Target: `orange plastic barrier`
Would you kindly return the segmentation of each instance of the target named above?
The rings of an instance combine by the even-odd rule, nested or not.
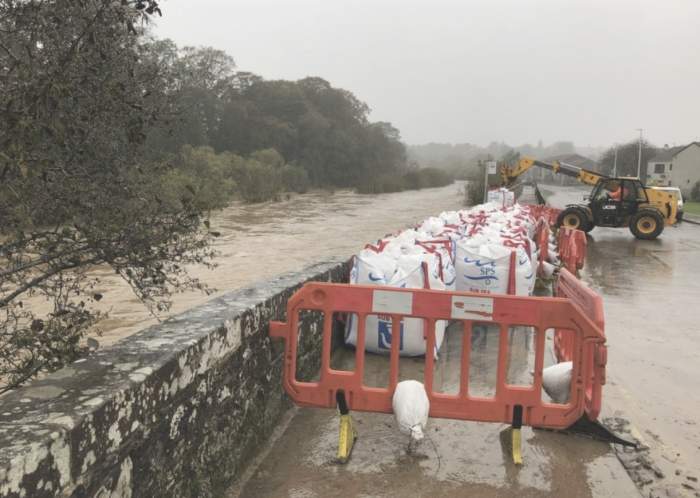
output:
[[[577,274],[579,270],[583,268],[585,261],[587,246],[586,234],[580,230],[560,227],[558,234],[558,244],[560,257],[565,267],[573,274]]]
[[[389,388],[370,387],[363,384],[365,349],[359,346],[355,351],[355,367],[353,371],[334,370],[330,367],[333,313],[356,313],[359,320],[357,344],[365,344],[366,318],[369,314],[389,315],[392,321],[392,330],[398,331],[403,317],[423,318],[426,324],[426,351],[434,351],[436,320],[462,321],[464,325],[460,369],[460,386],[458,394],[450,395],[433,390],[434,355],[425,355],[424,384],[430,400],[430,415],[434,417],[480,421],[510,423],[521,418],[524,425],[552,428],[567,428],[585,413],[587,396],[584,388],[593,375],[586,357],[591,348],[599,349],[606,343],[603,331],[574,299],[566,298],[511,296],[322,283],[308,283],[289,299],[287,306],[287,322],[270,321],[270,336],[285,340],[283,383],[286,392],[298,405],[331,408],[336,406],[338,392],[344,396],[351,410],[391,413],[393,392],[399,378],[399,340],[392,340],[389,361]],[[473,322],[494,324],[498,326],[499,347],[495,395],[491,397],[474,396],[468,392]],[[545,357],[546,331],[551,328],[566,332],[572,337],[566,347],[573,365],[570,397],[567,404],[552,404],[542,400],[542,373]],[[296,379],[297,345],[300,324],[299,312],[314,309],[324,313],[325,318],[322,330],[322,350],[320,376],[317,382],[303,382]],[[535,331],[533,346],[535,356],[532,386],[511,385],[507,383],[509,336],[515,326],[532,326]],[[574,288],[583,284],[573,279],[567,292],[575,294]],[[393,334],[392,339],[401,335]]]
[[[562,211],[560,209],[545,205],[527,205],[530,211],[531,216],[536,220],[543,217],[550,226],[555,224],[559,215]]]
[[[549,255],[549,242],[550,230],[549,225],[545,218],[540,217],[537,222],[535,233],[535,242],[539,250],[538,266],[537,271],[538,275],[542,276],[542,270],[543,262],[548,261]]]
[[[589,420],[596,420],[600,412],[602,404],[602,387],[606,381],[607,348],[604,343],[591,343],[585,346],[583,353],[584,371],[588,373],[584,378],[585,410]],[[594,323],[604,338],[604,316],[602,299],[599,295],[585,285],[566,269],[562,269],[557,280],[555,295],[559,297],[566,298],[579,307]],[[570,335],[560,330],[555,330],[554,339],[554,345],[555,353],[559,362],[568,361],[573,361],[577,354],[577,346]]]

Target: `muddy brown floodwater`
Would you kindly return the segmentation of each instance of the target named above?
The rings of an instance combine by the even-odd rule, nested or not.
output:
[[[296,196],[283,202],[248,205],[237,203],[215,214],[212,220],[212,230],[220,231],[222,235],[216,240],[215,247],[219,254],[216,269],[193,268],[192,273],[217,290],[218,294],[328,259],[350,256],[358,251],[366,243],[446,210],[454,210],[462,207],[461,182],[446,187],[377,195],[360,195],[347,191],[310,193]],[[104,295],[100,308],[109,311],[109,318],[100,323],[103,334],[99,341],[105,346],[156,322],[123,281],[106,269],[98,269],[94,271],[102,278],[100,292]],[[186,310],[212,298],[197,291],[174,296],[173,314]]]

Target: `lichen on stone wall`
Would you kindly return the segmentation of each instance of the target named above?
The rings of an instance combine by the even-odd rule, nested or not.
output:
[[[282,346],[269,341],[267,325],[270,319],[285,319],[287,298],[306,280],[347,281],[347,264],[333,261],[223,296],[137,334],[26,387],[3,397],[0,413],[0,498],[66,496],[97,497],[217,496],[229,486],[271,432],[289,403],[281,388]],[[313,370],[321,341],[310,340],[300,347],[301,368]],[[318,325],[310,321],[309,331]]]

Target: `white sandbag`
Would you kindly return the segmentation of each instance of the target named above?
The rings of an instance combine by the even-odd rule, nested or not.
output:
[[[392,408],[399,427],[400,432],[410,436],[411,440],[418,441],[423,439],[429,416],[430,403],[423,384],[414,380],[407,380],[398,383],[392,398]]]
[[[408,229],[401,232],[394,237],[394,240],[400,243],[405,243],[410,244],[414,243],[417,236],[418,236],[418,232],[412,229]]]
[[[535,280],[534,268],[529,256],[522,246],[515,249],[492,243],[476,246],[470,245],[468,241],[459,241],[457,247],[455,264],[456,274],[455,290],[484,293],[507,294],[510,271],[510,261],[512,251],[516,250],[515,281],[515,294],[520,295],[531,295],[534,290]]]
[[[455,225],[459,225],[461,222],[460,217],[458,212],[454,211],[450,211],[446,212],[442,212],[438,217],[443,220],[445,224]]]
[[[556,266],[560,265],[561,263],[558,253],[554,251],[550,251],[548,254],[547,261],[552,264]]]
[[[456,270],[453,264],[449,260],[447,265],[443,266],[443,282],[446,290],[452,291],[456,290]]]
[[[366,321],[365,350],[372,353],[383,354],[389,354],[391,349],[392,333],[392,325],[391,317],[387,315],[368,315]],[[399,350],[401,356],[422,356],[426,354],[426,342],[423,336],[424,332],[424,323],[422,319],[412,318],[404,318],[400,323],[400,341]],[[355,315],[352,315],[346,327],[345,343],[357,347],[357,326]],[[437,356],[443,340],[446,325],[446,321],[436,321],[435,342],[435,350],[433,354]]]
[[[443,286],[444,290],[455,290],[456,282],[456,273],[453,261],[453,256],[447,248],[441,248],[436,250],[436,255],[439,254],[438,263],[439,267],[437,269],[440,280]],[[439,288],[437,287],[431,284],[431,288]]]
[[[489,243],[478,246],[473,246],[461,241],[457,243],[455,266],[456,270],[456,290],[461,291],[501,294],[507,294],[510,259],[511,249],[498,245]]]
[[[390,255],[383,253],[378,253],[368,250],[362,250],[359,255],[355,256],[350,276],[350,282],[356,284],[365,285],[369,284],[374,285],[386,285],[393,277],[396,270],[396,262]]]
[[[545,391],[555,403],[563,404],[568,402],[571,388],[572,370],[572,362],[570,361],[556,364],[543,369],[543,387]]]
[[[396,287],[409,288],[425,288],[425,282],[422,264],[424,257],[422,253],[402,254],[396,260],[397,271],[394,276],[394,278],[390,280],[389,285]]]
[[[547,278],[548,279],[552,277],[556,268],[554,265],[546,261],[542,261],[542,268],[541,272],[543,278]]]
[[[514,192],[508,190],[508,189],[503,188],[495,190],[490,190],[487,195],[487,200],[489,203],[493,203],[501,207],[509,207],[514,205],[515,199]]]
[[[374,353],[389,354],[391,349],[392,333],[392,321],[390,315],[368,315],[366,321],[365,350]],[[405,318],[400,321],[399,344],[400,356],[421,356],[426,354],[426,341],[424,337],[424,320],[417,318]],[[401,265],[397,265],[397,270],[391,280],[383,285],[400,288],[423,288],[425,281],[422,262],[410,256],[405,256],[401,261]],[[358,330],[355,315],[351,315],[346,325],[345,343],[356,347]],[[437,355],[443,341],[446,325],[446,321],[437,321],[435,328],[435,350],[433,354]],[[419,263],[411,268],[411,263]]]
[[[516,290],[516,295],[531,295],[534,290],[536,280],[535,273],[535,267],[532,263],[529,256],[523,247],[518,247],[516,250],[516,274],[515,278]]]
[[[420,225],[419,231],[421,231],[431,235],[432,236],[436,236],[441,233],[444,229],[445,222],[441,218],[433,217],[429,217]]]

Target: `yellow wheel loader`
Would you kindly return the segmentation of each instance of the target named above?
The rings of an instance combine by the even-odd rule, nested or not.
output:
[[[649,240],[657,238],[662,232],[665,226],[675,224],[677,220],[677,209],[678,201],[676,192],[658,190],[643,184],[637,177],[610,177],[599,173],[562,162],[549,163],[529,158],[522,158],[515,166],[503,165],[499,169],[504,186],[511,186],[517,178],[534,166],[545,168],[555,173],[575,178],[580,182],[594,187],[586,204],[567,205],[558,218],[556,225],[579,229],[588,232],[596,226],[609,227],[628,227],[636,238]]]

